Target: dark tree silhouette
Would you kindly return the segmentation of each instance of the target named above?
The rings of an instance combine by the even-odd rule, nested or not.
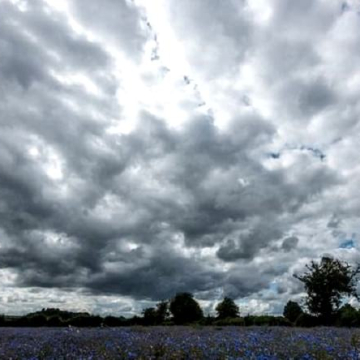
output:
[[[143,321],[144,325],[159,325],[161,324],[167,319],[168,315],[168,304],[166,301],[162,301],[157,304],[155,309],[154,307],[146,308],[142,311],[143,317]]]
[[[156,309],[152,307],[148,308],[146,308],[142,311],[143,317],[143,321],[144,325],[155,325],[157,322],[157,316]]]
[[[231,298],[227,297],[225,297],[222,302],[221,302],[217,305],[216,310],[218,314],[218,318],[221,319],[238,317],[239,315],[239,308]]]
[[[167,301],[160,301],[156,306],[156,322],[159,324],[163,323],[168,317],[169,315],[169,311],[168,309],[169,305]]]
[[[295,323],[296,319],[303,313],[303,311],[299,304],[296,302],[292,301],[288,301],[284,308],[283,315],[284,317],[290,321],[290,322]]]
[[[360,268],[359,264],[354,270],[348,263],[328,257],[323,257],[319,264],[313,261],[305,267],[309,270],[302,275],[293,274],[297,279],[304,283],[305,289],[307,293],[306,305],[311,313],[319,317],[322,323],[328,324],[331,320],[334,314],[338,309],[344,296],[354,296],[358,298],[356,291],[357,276],[360,272]]]
[[[181,324],[190,323],[202,319],[203,313],[201,308],[197,301],[193,299],[193,295],[189,293],[178,293],[170,302],[170,311],[173,316],[174,322],[177,324]]]

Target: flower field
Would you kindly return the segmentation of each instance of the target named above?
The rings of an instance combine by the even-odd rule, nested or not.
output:
[[[324,328],[304,329],[267,327],[226,327],[222,328],[210,327],[199,328],[185,327],[154,327],[150,328],[135,327],[131,328],[0,328],[0,359],[57,359],[207,359],[332,359],[360,359],[360,330],[356,329]]]

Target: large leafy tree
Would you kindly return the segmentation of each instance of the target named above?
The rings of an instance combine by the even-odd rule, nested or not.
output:
[[[310,312],[317,316],[319,316],[324,323],[328,323],[334,314],[338,309],[344,296],[353,296],[357,298],[356,287],[360,268],[359,264],[354,270],[348,263],[328,257],[323,257],[319,263],[313,261],[305,267],[309,270],[302,275],[293,275],[304,284],[307,295],[306,304]]]
[[[200,320],[203,316],[202,310],[200,306],[196,300],[194,300],[193,295],[185,292],[186,293],[178,293],[170,302],[170,312],[172,313],[175,324],[182,324],[189,323]]]
[[[216,310],[218,314],[218,318],[221,319],[238,317],[239,315],[239,308],[231,298],[227,297],[225,297],[222,302],[221,302],[216,306]]]

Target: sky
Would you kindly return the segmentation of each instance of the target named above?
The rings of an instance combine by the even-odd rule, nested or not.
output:
[[[302,301],[305,290],[293,274],[303,272],[309,262],[330,255],[353,264],[359,262],[360,172],[359,154],[360,134],[360,1],[356,0],[87,0],[0,0],[0,313],[21,314],[47,307],[128,316],[140,313],[142,309],[184,291],[192,292],[207,313],[213,313],[216,303],[226,295],[236,300],[242,314],[280,314],[289,299]]]

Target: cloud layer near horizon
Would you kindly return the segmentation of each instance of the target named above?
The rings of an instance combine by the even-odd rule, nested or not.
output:
[[[296,2],[288,0],[256,1],[169,0],[139,1],[111,0],[83,2],[79,0],[64,1],[62,6],[51,0],[0,0],[0,152],[0,258],[2,291],[0,312],[24,312],[46,306],[73,308],[105,313],[131,314],[154,301],[168,298],[179,291],[192,291],[209,312],[224,293],[235,298],[245,311],[279,313],[288,298],[300,299],[303,290],[292,274],[303,269],[303,265],[327,252],[350,262],[360,261],[358,243],[360,204],[358,146],[360,139],[360,68],[360,5],[359,1],[316,0]],[[341,244],[350,239],[356,245],[352,248],[342,248]]]

